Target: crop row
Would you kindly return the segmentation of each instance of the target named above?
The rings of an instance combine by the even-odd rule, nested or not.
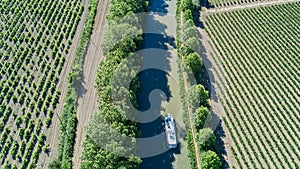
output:
[[[1,164],[5,168],[33,168],[38,162],[38,160],[44,146],[48,147],[46,134],[51,123],[54,112],[60,96],[57,86],[68,52],[73,37],[83,8],[79,2],[73,2],[53,0],[46,1],[30,0],[23,1],[15,0],[0,2],[1,19],[0,48],[1,57],[0,61],[0,106],[1,112],[0,116],[1,142],[0,146],[1,150],[0,156]]]
[[[269,0],[208,0],[208,1],[211,6],[219,8],[227,6],[236,5],[248,3],[252,3],[266,1],[271,1]]]
[[[297,141],[300,137],[298,132],[300,120],[299,115],[295,112],[299,112],[299,77],[297,73],[299,69],[299,40],[296,38],[299,33],[299,25],[295,20],[299,19],[299,14],[295,11],[299,11],[299,2],[269,7],[224,13],[212,15],[207,18],[208,32],[212,39],[214,45],[219,54],[218,59],[224,69],[227,76],[226,81],[227,87],[219,83],[220,88],[223,88],[226,98],[224,101],[227,116],[226,123],[235,144],[233,148],[239,167],[251,167],[256,168],[273,167],[280,168],[282,167],[297,168],[299,163],[300,147]],[[224,28],[218,25],[226,24]]]

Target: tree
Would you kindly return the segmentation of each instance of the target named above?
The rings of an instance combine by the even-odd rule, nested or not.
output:
[[[61,161],[60,161],[57,159],[49,163],[49,166],[48,164],[49,169],[59,169],[61,165]]]
[[[193,38],[188,38],[185,43],[185,44],[191,48],[194,52],[200,53],[200,44],[197,38],[195,37],[191,37]]]
[[[193,10],[194,8],[194,6],[192,0],[183,0],[182,4],[181,5],[181,10],[184,11],[189,10]]]
[[[194,118],[194,123],[195,127],[197,130],[197,131],[204,127],[204,125],[207,119],[208,121],[210,117],[210,113],[207,107],[200,106],[202,107],[199,107],[193,115],[194,116],[193,120]]]
[[[191,27],[194,27],[194,23],[192,19],[188,19],[183,25],[183,30],[187,29]]]
[[[216,138],[216,137],[211,129],[212,128],[205,128],[203,129],[202,129],[197,133],[196,138],[198,143],[200,147],[200,149],[202,149],[206,150],[210,148],[215,144]]]
[[[217,154],[214,152],[210,150],[202,153],[201,154],[201,163],[202,169],[219,169],[221,166],[221,162]]]
[[[145,0],[113,0],[110,2],[111,4],[109,9],[108,20],[116,20],[121,18],[129,14],[135,13],[139,13],[144,11],[145,7]]]
[[[127,52],[134,51],[136,48],[136,41],[141,40],[142,30],[134,23],[128,23],[127,20],[126,21],[122,21],[122,23],[112,22],[109,26],[109,28],[104,37],[104,39],[101,45],[104,54],[107,55],[109,51],[112,51],[118,49]]]
[[[188,102],[191,107],[194,111],[200,106],[205,106],[205,107],[209,105],[208,102],[208,91],[206,91],[203,85],[200,84],[192,86],[190,90],[189,89],[188,98]]]
[[[190,19],[193,20],[193,18],[191,10],[186,10],[185,12],[184,10],[183,17],[183,21],[184,23],[188,20]]]
[[[187,28],[186,30],[183,30],[183,41],[185,41],[190,38],[194,37],[197,38],[198,36],[197,29],[196,31],[195,27],[189,27],[191,28]]]
[[[192,48],[185,43],[183,43],[179,49],[179,55],[183,56],[187,56],[189,54],[194,52]]]
[[[184,57],[184,59],[183,59],[185,64],[186,64],[188,68],[190,68],[193,73],[196,73],[200,71],[202,66],[202,60],[200,58],[199,54],[195,52],[193,53],[192,53]]]

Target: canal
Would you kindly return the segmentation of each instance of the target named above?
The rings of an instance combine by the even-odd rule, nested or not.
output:
[[[150,0],[149,8],[149,12],[146,16],[143,24],[144,38],[144,48],[141,53],[143,57],[142,70],[139,75],[141,86],[138,92],[139,108],[140,113],[139,115],[141,119],[146,117],[151,120],[145,120],[139,124],[142,139],[138,141],[138,151],[143,161],[139,169],[176,169],[189,168],[189,163],[187,155],[187,144],[185,138],[186,133],[185,126],[183,122],[183,112],[181,108],[181,103],[179,91],[178,76],[177,53],[175,44],[176,30],[176,21],[175,17],[176,7],[176,0]],[[177,149],[168,149],[166,145],[163,122],[165,113],[170,113],[174,115],[176,121],[176,125],[179,142]]]

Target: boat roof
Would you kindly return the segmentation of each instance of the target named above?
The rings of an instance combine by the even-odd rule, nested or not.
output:
[[[172,144],[176,145],[177,144],[176,131],[174,117],[170,114],[168,114],[165,118],[165,125],[167,140],[168,144]]]

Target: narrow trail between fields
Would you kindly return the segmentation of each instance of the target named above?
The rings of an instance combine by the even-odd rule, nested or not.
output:
[[[108,10],[109,0],[100,0],[98,5],[94,23],[94,27],[86,54],[84,60],[83,70],[82,83],[79,89],[79,95],[77,111],[77,115],[78,123],[76,132],[76,136],[72,161],[73,165],[73,169],[80,169],[80,158],[83,151],[83,146],[85,134],[85,130],[84,128],[88,123],[92,115],[97,112],[97,95],[96,90],[94,86],[95,82],[98,65],[100,61],[104,58],[100,50],[100,44],[104,34],[103,30],[105,25],[105,16]]]
[[[211,14],[212,13],[223,12],[235,10],[238,10],[250,8],[254,8],[258,7],[274,5],[286,3],[291,2],[296,2],[300,0],[272,0],[270,1],[261,1],[249,3],[234,5],[224,7],[220,7],[209,9],[205,11],[205,15]]]

